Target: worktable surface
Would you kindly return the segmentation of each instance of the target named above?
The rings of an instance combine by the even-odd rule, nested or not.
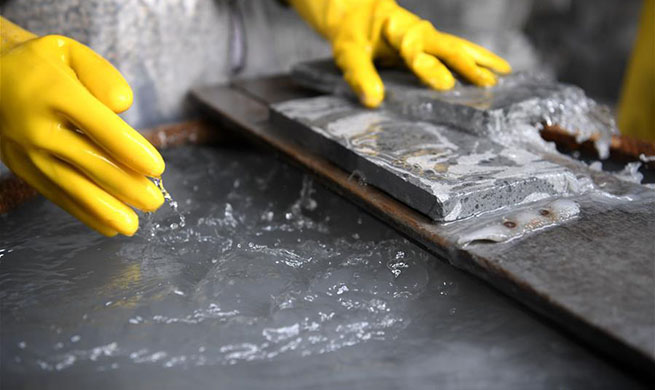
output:
[[[342,388],[365,389],[398,388],[640,388],[644,385],[477,278],[454,268],[410,242],[394,230],[267,153],[236,145],[178,147],[163,152],[167,162],[165,185],[179,202],[186,227],[170,227],[180,220],[171,210],[163,209],[143,224],[135,238],[101,238],[40,197],[0,217],[1,387],[24,384],[26,388],[203,388]]]

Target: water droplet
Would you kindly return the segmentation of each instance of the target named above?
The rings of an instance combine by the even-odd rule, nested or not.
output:
[[[169,192],[165,189],[164,184],[162,178],[153,178],[152,180],[159,189],[167,202],[173,211],[177,214],[179,219],[179,223],[173,223],[168,226],[173,230],[183,227],[185,227],[185,218],[183,214],[178,210],[178,202],[173,199]],[[151,232],[151,236],[155,236],[156,232],[159,227],[159,224],[154,224]]]
[[[262,220],[270,222],[273,220],[274,216],[274,212],[272,211],[268,211],[263,214],[262,215]]]
[[[404,258],[404,252],[400,251],[396,254],[396,258],[388,261],[386,265],[391,272],[394,276],[394,278],[398,278],[402,272],[402,270],[407,268],[410,266],[401,259]]]

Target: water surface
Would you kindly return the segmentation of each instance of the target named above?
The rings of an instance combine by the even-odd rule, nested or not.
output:
[[[185,222],[181,228],[179,216],[166,207],[150,217],[144,217],[136,237],[104,238],[91,231],[42,198],[0,218],[1,377],[5,385],[21,383],[54,388],[83,384],[97,388],[132,387],[168,388],[180,386],[242,388],[416,388],[614,388],[639,387],[631,379],[488,286],[446,264],[302,174],[269,156],[254,151],[203,147],[184,147],[164,152],[167,163],[166,186],[178,203]]]

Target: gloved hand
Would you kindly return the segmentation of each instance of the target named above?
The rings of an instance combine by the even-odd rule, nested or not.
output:
[[[1,17],[2,37],[0,44],[0,158],[15,173],[49,199],[92,228],[107,236],[120,234],[131,235],[138,229],[138,216],[128,205],[147,211],[155,211],[164,201],[162,194],[146,176],[159,177],[164,170],[164,161],[155,148],[116,114],[128,109],[132,103],[132,91],[122,76],[111,64],[87,47],[71,39],[56,35],[37,37]]]
[[[655,91],[655,44],[655,0],[645,0],[643,3],[637,36],[623,82],[618,108],[618,125],[622,134],[648,141],[655,141]]]
[[[365,106],[373,108],[381,104],[384,98],[384,90],[382,82],[374,67],[373,60],[394,61],[400,56],[409,68],[427,85],[438,90],[449,90],[455,85],[455,79],[440,59],[471,82],[480,86],[493,86],[496,82],[496,77],[488,68],[499,73],[509,73],[512,69],[506,61],[481,47],[458,37],[437,31],[430,22],[423,20],[398,5],[392,0],[290,0],[291,4],[307,22],[331,42],[336,63],[342,69],[345,79]]]

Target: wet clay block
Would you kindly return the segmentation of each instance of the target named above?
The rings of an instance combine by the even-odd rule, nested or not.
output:
[[[474,136],[451,127],[420,120],[411,120],[387,109],[368,110],[347,98],[335,96],[320,96],[293,100],[271,105],[271,120],[288,136],[369,183],[380,188],[411,207],[438,221],[452,221],[507,206],[529,202],[554,196],[576,193],[580,185],[574,174],[565,168],[543,159],[538,155],[518,147],[500,145],[486,138]]]

